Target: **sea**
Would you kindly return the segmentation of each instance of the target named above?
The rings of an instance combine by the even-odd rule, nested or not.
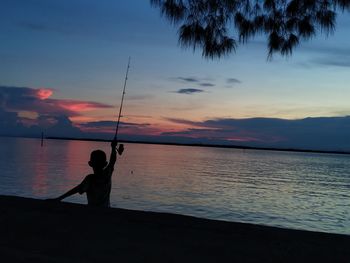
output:
[[[346,234],[350,236],[350,155],[241,149],[126,143],[124,155],[118,157],[112,186],[111,205],[119,208],[180,214],[219,220],[249,223],[287,228]],[[92,173],[88,163],[90,152],[96,149],[103,149],[109,156],[111,144],[104,142],[57,140],[45,140],[42,148],[39,139],[13,138],[1,137],[0,142],[0,195],[13,195],[43,199],[57,197],[81,182],[87,174]],[[77,194],[64,200],[70,202],[86,204],[86,196]]]

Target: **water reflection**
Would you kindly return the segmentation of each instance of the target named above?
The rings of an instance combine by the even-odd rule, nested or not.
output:
[[[350,225],[348,208],[350,204],[350,177],[348,172],[350,168],[350,156],[340,155],[277,152],[170,146],[127,144],[123,156],[117,160],[117,166],[113,180],[111,201],[113,206],[135,209],[180,213],[210,218],[263,224],[350,234]],[[90,152],[96,149],[103,149],[109,156],[110,150],[110,143],[47,140],[44,147],[40,148],[40,141],[31,139],[0,138],[1,145],[0,152],[0,166],[3,172],[0,178],[0,193],[45,198],[58,195],[81,182],[85,176],[91,172],[87,164]],[[67,200],[75,202],[86,203],[85,196],[78,195]]]
[[[33,161],[34,171],[34,176],[31,178],[33,179],[31,185],[33,194],[37,196],[44,196],[48,194],[48,182],[49,178],[48,169],[48,163],[47,148],[41,147],[36,149],[32,154],[35,156]]]

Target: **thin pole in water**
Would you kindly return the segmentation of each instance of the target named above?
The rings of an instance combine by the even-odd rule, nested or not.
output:
[[[129,57],[126,73],[125,78],[124,85],[123,89],[121,102],[120,106],[119,113],[117,121],[115,133],[114,140],[117,140],[118,134],[118,132],[120,121],[122,110],[124,98],[126,86],[127,84],[128,75],[130,66],[131,57]]]
[[[41,147],[43,147],[44,141],[44,134],[45,133],[41,132]]]

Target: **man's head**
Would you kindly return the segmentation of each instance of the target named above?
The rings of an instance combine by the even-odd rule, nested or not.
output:
[[[94,150],[96,151],[92,151],[90,157],[90,161],[88,162],[89,166],[93,168],[94,169],[102,169],[108,164],[106,159],[106,155],[104,151],[100,150]]]

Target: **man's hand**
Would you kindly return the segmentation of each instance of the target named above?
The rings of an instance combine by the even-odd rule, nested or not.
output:
[[[112,149],[115,149],[118,143],[117,140],[112,140],[111,145]]]

